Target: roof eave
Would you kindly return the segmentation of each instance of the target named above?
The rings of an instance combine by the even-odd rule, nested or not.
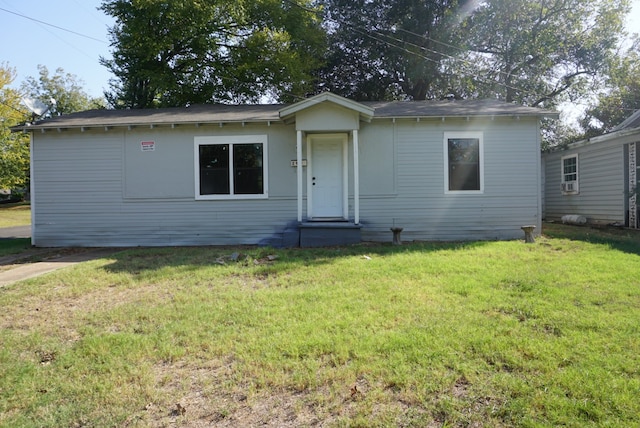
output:
[[[169,127],[186,126],[222,126],[232,124],[265,124],[269,125],[277,123],[285,123],[281,119],[277,118],[272,119],[256,119],[234,120],[216,120],[194,121],[175,121],[169,122],[165,121],[157,122],[114,122],[98,124],[67,124],[63,123],[57,124],[45,124],[41,125],[35,124],[26,124],[9,128],[13,132],[47,131],[50,130],[87,129],[141,128]]]
[[[547,112],[543,113],[510,113],[482,114],[444,114],[422,115],[386,115],[374,116],[373,119],[413,119],[411,120],[420,119],[454,119],[477,118],[487,118],[491,119],[499,117],[502,118],[536,117],[540,118],[559,119],[559,113],[553,112]]]
[[[571,143],[565,146],[552,147],[549,151],[551,153],[564,150],[577,148],[594,144],[603,143],[613,140],[623,138],[637,134],[640,139],[640,128],[633,128],[629,129],[623,129],[605,134],[581,140]]]

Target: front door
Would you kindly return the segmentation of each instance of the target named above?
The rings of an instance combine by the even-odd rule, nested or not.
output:
[[[345,204],[345,185],[346,181],[345,172],[345,156],[347,139],[345,134],[333,134],[329,135],[311,135],[308,140],[311,156],[310,168],[308,168],[308,175],[309,190],[308,205],[309,217],[313,219],[345,219],[346,215]]]

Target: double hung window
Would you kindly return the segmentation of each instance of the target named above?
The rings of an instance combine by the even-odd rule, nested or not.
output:
[[[561,162],[561,188],[563,194],[574,194],[578,193],[578,154],[562,157]]]
[[[461,132],[459,133],[445,133],[444,142],[445,164],[445,193],[483,193],[483,142],[482,133],[478,132]]]

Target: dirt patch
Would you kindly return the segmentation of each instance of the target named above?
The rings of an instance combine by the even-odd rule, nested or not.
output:
[[[169,292],[158,294],[158,289],[155,285],[133,288],[121,288],[114,286],[98,289],[80,296],[66,296],[60,286],[54,284],[48,293],[22,299],[14,305],[8,306],[0,320],[0,328],[28,332],[36,328],[46,334],[54,334],[68,342],[79,340],[78,326],[83,325],[85,316],[93,312],[110,309],[122,305],[134,303],[144,303],[148,305],[171,297]],[[112,332],[118,331],[121,326],[115,325],[111,327]]]
[[[220,361],[213,360],[197,367],[186,363],[162,364],[155,366],[156,386],[162,401],[147,404],[140,418],[151,426],[163,427],[168,426],[209,427],[268,426],[277,427],[323,426],[327,421],[327,415],[319,416],[313,406],[308,404],[310,394],[305,392],[281,391],[258,392],[248,385],[234,382],[236,369],[234,360]]]
[[[157,396],[162,398],[156,402],[147,404],[137,417],[146,425],[156,427],[182,426],[195,427],[254,427],[258,426],[286,428],[340,426],[359,412],[358,408],[369,399],[369,392],[382,400],[370,403],[368,417],[374,420],[378,414],[397,414],[394,426],[405,426],[409,414],[422,414],[422,420],[432,420],[424,410],[403,402],[390,391],[384,392],[392,396],[380,397],[381,386],[370,386],[366,379],[360,377],[353,385],[346,385],[337,393],[327,386],[301,391],[272,387],[267,390],[257,390],[250,385],[235,381],[241,376],[237,373],[236,361],[229,359],[225,361],[212,360],[196,367],[187,363],[158,364],[154,367],[156,383],[155,390],[160,392]]]

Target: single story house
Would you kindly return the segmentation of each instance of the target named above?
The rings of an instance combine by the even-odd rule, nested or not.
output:
[[[403,228],[402,240],[485,240],[522,238],[522,225],[541,225],[540,117],[558,117],[554,112],[491,100],[394,102],[357,102],[327,92],[289,105],[207,105],[151,110],[94,110],[51,118],[14,128],[31,134],[32,239],[35,246],[146,246],[252,244],[279,246],[314,246],[369,241],[392,241],[391,227]]]
[[[584,217],[591,224],[617,224],[637,229],[639,216],[637,194],[639,176],[637,159],[640,155],[640,109],[609,133],[596,137],[571,144],[566,147],[557,148],[543,155],[544,179],[544,215],[546,220],[560,220],[567,215]]]

